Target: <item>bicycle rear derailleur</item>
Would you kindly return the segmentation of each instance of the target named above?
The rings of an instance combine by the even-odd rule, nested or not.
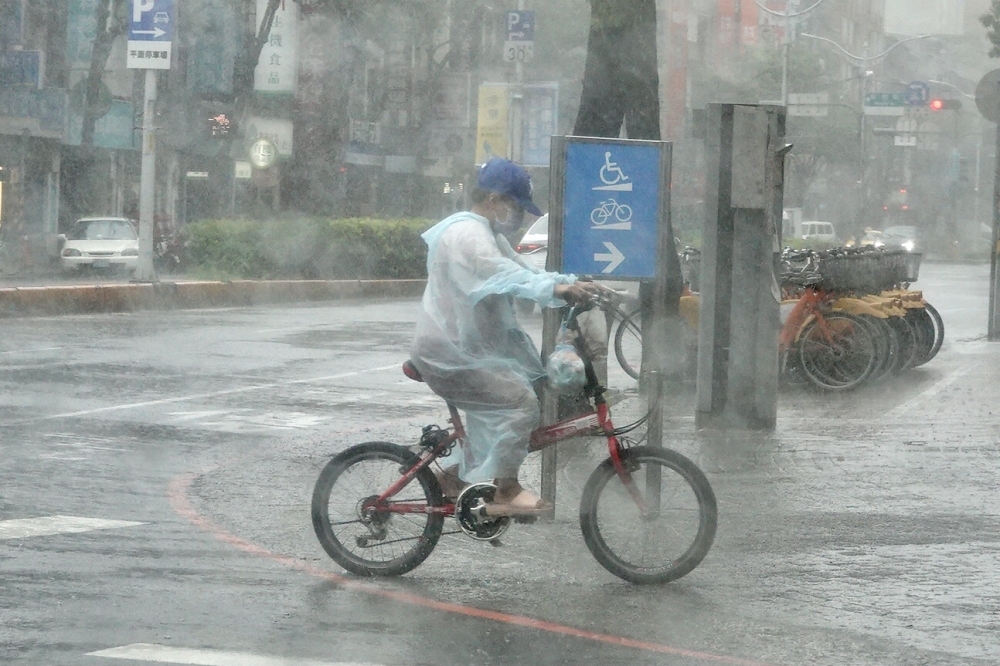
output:
[[[486,504],[492,502],[497,488],[492,483],[478,483],[467,486],[459,495],[455,503],[455,516],[463,532],[475,540],[492,541],[496,539],[506,531],[510,525],[512,519],[508,516],[495,517],[486,515]]]

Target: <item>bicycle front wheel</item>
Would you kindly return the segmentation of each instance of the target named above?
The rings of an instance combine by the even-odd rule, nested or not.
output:
[[[857,387],[869,378],[877,361],[876,347],[868,327],[856,317],[845,313],[826,313],[822,319],[815,319],[803,330],[798,343],[799,364],[807,378],[820,388],[832,391],[848,390]]]
[[[612,460],[608,458],[593,472],[584,488],[580,508],[580,521],[585,543],[597,561],[611,573],[627,581],[643,584],[669,582],[680,578],[694,569],[705,557],[714,541],[717,525],[716,499],[707,478],[693,462],[675,451],[643,446],[622,451],[622,462],[627,474],[625,480],[617,473]]]
[[[891,316],[886,321],[893,329],[896,333],[899,340],[899,350],[900,358],[899,363],[895,370],[897,374],[902,372],[911,368],[918,358],[919,346],[919,341],[916,330],[913,327],[908,319],[902,316]]]
[[[638,379],[640,375],[642,358],[641,310],[637,309],[620,321],[615,331],[614,346],[615,355],[622,369],[632,378]]]
[[[24,264],[24,258],[15,246],[0,240],[0,273],[10,276],[16,275],[20,273]]]
[[[934,358],[940,350],[944,340],[945,329],[943,319],[937,310],[929,303],[925,303],[924,309],[932,318],[934,325],[934,342],[930,350],[927,355],[925,362]]]
[[[312,501],[312,520],[315,532],[325,551],[343,568],[355,574],[369,576],[397,576],[414,569],[428,557],[440,538],[445,516],[425,513],[397,513],[389,510],[393,504],[423,504],[428,507],[441,506],[444,502],[440,487],[432,472],[425,468],[386,506],[375,508],[372,503],[420,459],[405,447],[385,442],[369,442],[352,447],[334,457],[323,469],[314,489]]]

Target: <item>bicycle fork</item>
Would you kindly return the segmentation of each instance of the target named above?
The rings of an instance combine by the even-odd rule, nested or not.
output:
[[[620,441],[614,431],[614,427],[610,420],[608,407],[602,395],[594,399],[599,423],[607,439],[610,457],[616,474],[641,513],[645,517],[650,514],[646,500],[631,474],[640,468],[637,463],[624,460],[622,454],[624,450]]]

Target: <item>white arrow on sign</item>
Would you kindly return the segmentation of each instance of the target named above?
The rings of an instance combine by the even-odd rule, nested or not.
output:
[[[624,261],[625,257],[617,247],[612,242],[603,242],[604,246],[608,249],[609,253],[594,253],[594,260],[598,262],[609,262],[607,266],[601,272],[605,274],[610,274]]]
[[[155,28],[152,30],[136,30],[132,31],[132,34],[137,35],[152,35],[157,38],[165,34],[165,31],[159,28]]]

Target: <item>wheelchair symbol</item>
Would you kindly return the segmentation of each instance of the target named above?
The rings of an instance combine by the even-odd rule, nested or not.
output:
[[[618,164],[611,159],[612,153],[608,150],[605,154],[605,164],[600,168],[599,176],[604,185],[593,187],[592,190],[597,191],[633,191],[633,184]]]

